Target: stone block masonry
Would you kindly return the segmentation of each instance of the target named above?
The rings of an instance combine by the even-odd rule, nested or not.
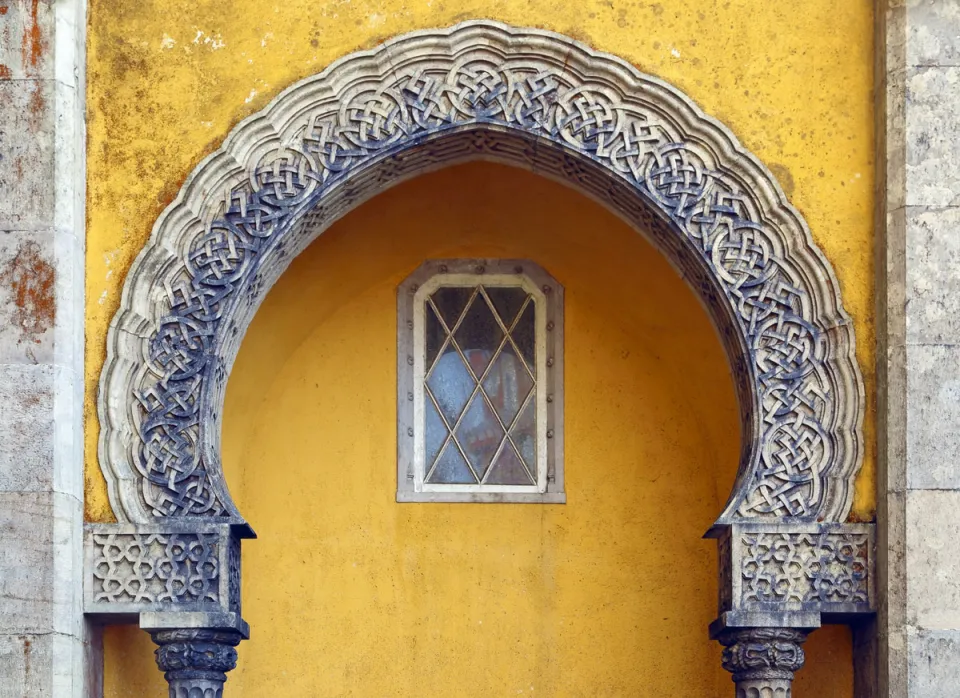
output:
[[[82,614],[82,525],[83,509],[82,410],[84,203],[85,158],[84,95],[86,3],[82,0],[0,0],[0,341],[0,695],[74,697],[97,695],[99,673],[91,635]]]
[[[960,256],[957,233],[960,196],[960,136],[956,115],[960,100],[960,68],[956,68],[960,31],[959,0],[882,0],[877,3],[878,231],[878,362],[880,454],[878,508],[879,683],[875,695],[930,697],[955,694],[960,664],[960,584],[957,572],[957,539],[960,532],[960,428],[960,327],[957,310],[960,303]]]

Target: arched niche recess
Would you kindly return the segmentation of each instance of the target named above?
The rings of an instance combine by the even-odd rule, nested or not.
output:
[[[747,521],[796,523],[843,522],[848,513],[862,453],[863,382],[855,361],[853,325],[841,305],[837,278],[770,172],[724,128],[675,89],[619,60],[556,34],[480,21],[398,37],[372,50],[352,54],[284,91],[266,109],[237,125],[218,151],[201,162],[158,221],[127,276],[120,308],[110,326],[98,404],[101,429],[99,457],[118,520],[141,524],[165,519],[244,522],[229,495],[220,464],[220,437],[225,387],[241,341],[255,310],[290,261],[338,218],[384,189],[426,171],[480,158],[523,167],[581,190],[648,234],[702,298],[726,346],[737,388],[742,420],[742,452],[737,480],[718,525]]]
[[[225,385],[244,334],[259,304],[293,258],[341,216],[378,193],[412,176],[464,161],[487,160],[523,167],[584,192],[651,237],[702,299],[726,347],[739,399],[742,449],[735,486],[711,533],[718,538],[718,615],[710,634],[725,646],[723,661],[743,695],[789,695],[792,676],[803,664],[802,642],[823,618],[845,620],[874,612],[873,526],[845,523],[862,454],[863,381],[855,361],[853,325],[841,305],[838,282],[803,221],[766,168],[742,148],[733,135],[676,90],[617,59],[555,34],[477,21],[401,36],[373,50],[353,54],[283,92],[267,108],[236,126],[219,150],[201,162],[161,217],[126,278],[120,309],[111,322],[98,402],[101,429],[99,457],[119,524],[90,524],[86,534],[85,613],[106,623],[137,620],[159,646],[157,660],[174,692],[220,691],[248,629],[240,613],[240,539],[252,533],[229,496],[219,457]]]

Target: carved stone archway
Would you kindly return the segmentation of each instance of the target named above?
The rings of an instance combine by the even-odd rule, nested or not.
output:
[[[293,258],[338,218],[389,186],[429,170],[476,158],[523,166],[585,192],[649,235],[692,285],[711,313],[730,357],[741,409],[743,449],[735,487],[713,530],[721,549],[721,637],[738,681],[767,680],[735,658],[757,655],[745,642],[796,647],[790,667],[769,659],[770,678],[788,687],[804,632],[819,625],[821,612],[870,612],[871,529],[845,525],[862,453],[863,383],[855,361],[852,323],[842,308],[837,280],[806,227],[767,169],[743,149],[732,134],[676,90],[617,59],[555,34],[483,21],[402,36],[370,51],[355,53],[281,93],[266,109],[237,126],[218,151],[202,162],[161,217],[126,279],[120,310],[111,323],[98,403],[101,426],[100,459],[120,526],[89,528],[88,612],[105,617],[137,614],[169,657],[189,653],[190,643],[219,643],[225,657],[246,631],[239,616],[239,537],[250,533],[223,480],[219,445],[225,386],[244,333],[262,299]],[[206,570],[183,594],[134,595],[116,560],[150,556],[195,556],[189,569]],[[159,578],[136,580],[136,588],[165,588]],[[223,662],[203,681],[222,682]],[[749,634],[762,625],[781,630]]]

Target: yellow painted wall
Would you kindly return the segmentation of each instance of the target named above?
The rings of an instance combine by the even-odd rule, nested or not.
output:
[[[580,197],[511,170],[472,166],[411,183],[356,211],[305,253],[271,295],[245,341],[228,389],[223,456],[233,493],[262,538],[245,546],[245,613],[255,629],[230,684],[233,695],[271,696],[280,682],[298,687],[290,695],[513,695],[532,686],[542,695],[727,695],[717,651],[702,635],[714,609],[715,577],[712,544],[698,539],[727,496],[737,452],[732,390],[706,318],[659,257],[633,233]],[[105,327],[117,309],[124,276],[160,211],[171,201],[184,178],[239,120],[262,107],[283,88],[347,53],[401,32],[481,17],[560,31],[618,55],[677,86],[733,130],[776,174],[835,268],[858,335],[858,357],[867,381],[866,459],[857,487],[854,518],[871,519],[874,509],[872,161],[872,20],[869,0],[675,0],[670,3],[608,0],[352,0],[236,0],[93,0],[90,10],[88,94],[87,411],[87,518],[112,519],[97,461],[96,385],[105,353]],[[393,369],[393,285],[426,256],[459,253],[530,255],[552,270],[568,287],[568,364],[586,367],[568,375],[567,451],[569,504],[564,507],[399,506],[393,503],[394,455]],[[142,633],[115,628],[107,633],[107,696],[163,694]],[[850,639],[846,630],[814,633],[797,695],[850,695]],[[678,483],[657,476],[664,468],[686,473]],[[545,220],[566,232],[545,240]],[[307,612],[287,613],[304,597],[312,601]],[[675,290],[681,298],[664,307],[664,288]],[[424,210],[446,222],[425,227]],[[478,189],[496,201],[476,207]],[[289,533],[295,543],[283,550],[277,542]],[[652,601],[664,588],[674,601]],[[610,261],[630,271],[610,274]]]
[[[730,677],[719,668],[719,648],[706,639],[705,628],[716,613],[715,543],[700,538],[722,506],[732,483],[739,449],[736,403],[725,357],[704,310],[663,258],[633,230],[582,196],[530,174],[500,166],[475,163],[414,180],[366,204],[321,237],[294,264],[270,294],[245,339],[228,387],[224,421],[224,460],[237,504],[261,536],[244,548],[244,615],[255,630],[229,687],[233,696],[269,696],[280,681],[290,696],[500,696],[726,696]],[[565,457],[567,505],[396,505],[396,285],[424,259],[466,256],[534,258],[566,287]],[[813,642],[830,659],[807,670],[808,695],[845,698],[853,691],[850,641],[845,629],[833,629]],[[124,666],[133,648],[149,657],[150,643],[142,633],[108,632],[108,696],[123,696],[123,685],[143,670]],[[158,671],[142,676],[162,692]]]

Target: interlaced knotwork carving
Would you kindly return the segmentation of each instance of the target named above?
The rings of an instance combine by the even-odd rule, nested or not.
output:
[[[601,93],[592,91],[588,87],[575,90],[571,90],[564,95],[564,99],[558,101],[555,111],[555,130],[566,142],[579,152],[589,153],[595,156],[608,157],[610,148],[618,140],[621,120],[625,115],[619,110]]]
[[[826,505],[826,493],[837,450],[837,429],[850,429],[848,415],[839,420],[825,361],[824,339],[807,280],[785,263],[784,238],[761,212],[771,204],[746,188],[750,182],[719,158],[717,148],[705,146],[702,134],[691,135],[643,90],[618,91],[616,70],[599,79],[521,51],[493,59],[480,40],[475,49],[446,54],[441,42],[373,78],[368,70],[354,83],[339,81],[336,103],[320,89],[314,110],[302,109],[277,146],[257,150],[256,161],[244,164],[246,175],[211,208],[212,220],[184,243],[183,267],[166,286],[167,305],[151,331],[148,369],[138,373],[136,395],[142,408],[134,464],[143,478],[142,501],[153,516],[236,516],[221,480],[216,443],[213,395],[222,396],[223,368],[232,362],[223,354],[224,318],[248,317],[271,282],[263,280],[267,261],[288,240],[313,233],[304,220],[329,221],[399,178],[425,168],[480,155],[539,169],[561,177],[601,198],[646,229],[651,218],[672,233],[657,240],[682,268],[696,267],[713,280],[697,284],[706,301],[726,306],[714,315],[736,328],[721,327],[721,335],[750,353],[744,360],[734,359],[736,383],[747,385],[752,397],[742,408],[754,441],[744,451],[746,477],[733,517],[814,519]],[[851,455],[846,447],[843,479],[849,476]],[[626,187],[632,196],[613,195]]]
[[[431,94],[432,101],[438,106],[438,111],[452,121],[458,117],[465,119],[506,119],[511,110],[509,101],[511,90],[501,74],[493,66],[480,64],[466,66],[460,70],[454,71],[450,77],[448,97],[452,110],[445,112],[444,98],[436,95],[443,90],[444,85],[432,85]],[[524,102],[524,107],[529,108],[535,102],[541,107],[540,113],[545,113],[539,97],[532,90],[526,92],[528,101]],[[528,111],[524,118],[531,121],[532,111]]]

